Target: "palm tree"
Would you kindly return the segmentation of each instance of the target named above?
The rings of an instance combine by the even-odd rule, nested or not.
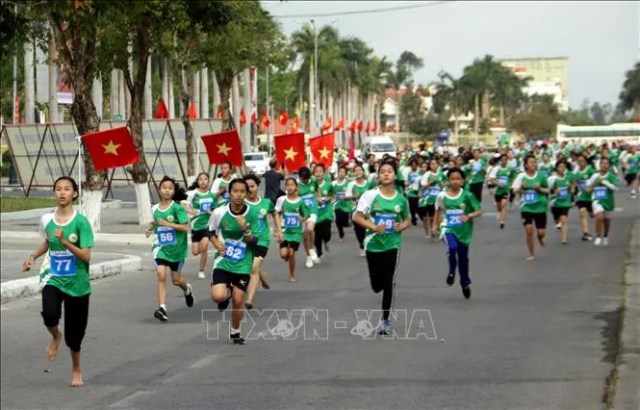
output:
[[[424,65],[423,59],[418,57],[412,51],[403,51],[396,63],[395,71],[389,77],[389,86],[396,88],[396,114],[395,122],[399,129],[400,100],[399,95],[400,88],[403,86],[412,87],[413,85],[413,73],[418,69],[422,68]]]
[[[517,76],[504,66],[499,66],[495,74],[494,85],[493,98],[498,102],[500,111],[500,123],[503,127],[506,123],[506,118],[508,114],[519,108],[526,99],[523,89],[527,87],[528,83],[532,77],[526,77],[522,78]]]
[[[496,80],[499,76],[502,69],[502,65],[494,60],[492,55],[486,55],[481,59],[475,59],[472,64],[464,68],[463,73],[464,82],[470,86],[474,91],[474,132],[478,136],[479,124],[480,119],[487,119],[490,112],[490,95],[496,88]]]
[[[463,78],[456,79],[451,74],[444,72],[438,73],[439,82],[435,84],[436,88],[436,93],[434,97],[434,110],[436,114],[441,114],[448,108],[454,118],[454,136],[457,141],[459,130],[459,115],[468,113],[470,108],[473,95],[473,90],[468,87]]]
[[[619,95],[619,110],[623,112],[631,110],[634,110],[635,119],[640,122],[640,62],[637,62],[634,67],[626,72],[625,81],[624,81],[622,90]]]

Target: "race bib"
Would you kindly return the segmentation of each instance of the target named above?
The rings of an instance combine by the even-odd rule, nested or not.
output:
[[[463,225],[463,220],[462,222],[461,217],[464,213],[464,211],[459,209],[455,209],[453,210],[447,210],[445,216],[446,214],[446,226],[450,228],[454,228],[459,227]]]
[[[587,181],[585,180],[582,180],[578,181],[578,187],[580,191],[584,191],[586,187]]]
[[[207,213],[207,212],[212,210],[213,206],[213,201],[211,200],[204,200],[200,202],[199,207],[200,213]]]
[[[557,191],[557,197],[560,199],[565,199],[569,197],[569,192],[568,187],[559,187]]]
[[[324,199],[323,197],[323,201],[318,203],[318,209],[322,209],[326,208],[327,204],[327,203]]]
[[[381,224],[384,224],[385,228],[385,233],[394,233],[395,231],[394,225],[396,216],[393,214],[376,214],[374,218],[374,224],[377,226]]]
[[[629,163],[629,168],[631,169],[635,169],[637,167],[638,163],[634,161],[630,162]]]
[[[474,165],[472,167],[472,173],[476,174],[482,171],[482,164],[480,163],[474,163]]]
[[[600,186],[594,188],[594,194],[593,199],[598,200],[602,200],[607,198],[607,193],[608,189],[606,187]]]
[[[438,195],[440,193],[441,189],[442,188],[435,186],[437,187],[430,187],[428,190],[429,196],[433,197]]]
[[[523,198],[523,202],[525,205],[532,204],[536,203],[538,200],[538,195],[537,191],[533,190],[524,190],[522,198]]]
[[[501,177],[497,180],[498,182],[500,187],[506,187],[506,186],[508,183],[508,177]]]
[[[419,192],[421,192],[421,197],[424,198],[428,197],[429,195],[430,190],[428,189],[423,189]]]
[[[265,217],[259,217],[258,222],[258,231],[261,233],[265,225]]]
[[[412,184],[417,181],[420,177],[419,174],[415,173],[410,173],[409,176],[409,180]]]
[[[345,192],[343,190],[342,192],[338,192],[336,196],[336,198],[339,202],[340,201],[344,200],[345,196]]]
[[[296,228],[300,227],[300,221],[299,214],[297,213],[289,213],[285,212],[284,214],[284,218],[283,225],[285,228]]]
[[[227,191],[226,191],[222,194],[221,198],[226,201],[228,201],[230,198],[229,192]]]
[[[245,242],[227,239],[225,241],[225,258],[234,262],[239,262],[245,257],[247,246]]]
[[[176,232],[173,228],[167,227],[158,227],[157,232],[158,245],[162,246],[176,245]]]
[[[77,274],[76,266],[77,264],[77,259],[71,252],[67,250],[67,251],[49,251],[50,259],[50,274],[53,276],[73,276]]]
[[[308,194],[301,197],[304,203],[308,208],[312,208],[314,205],[314,197],[312,194]]]

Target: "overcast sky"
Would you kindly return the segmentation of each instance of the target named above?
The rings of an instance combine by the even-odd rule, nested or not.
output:
[[[274,16],[335,13],[335,16],[313,17],[277,18],[287,36],[314,17],[317,25],[334,24],[342,35],[351,35],[363,38],[381,56],[386,56],[394,61],[403,50],[409,50],[423,58],[426,66],[415,74],[415,80],[422,85],[434,81],[440,69],[459,76],[464,66],[472,62],[474,58],[491,53],[495,58],[541,56],[568,56],[568,90],[570,107],[578,109],[585,98],[598,102],[616,104],[625,73],[638,59],[640,51],[640,9],[638,1],[604,2],[582,1],[558,2],[521,1],[503,2],[458,1],[411,9],[354,15],[338,15],[343,12],[399,7],[421,3],[405,1],[312,1],[291,0],[284,2],[262,1],[264,7]]]

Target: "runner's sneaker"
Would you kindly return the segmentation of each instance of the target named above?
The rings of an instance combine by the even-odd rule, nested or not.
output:
[[[191,286],[188,282],[187,285],[187,291],[185,291],[185,300],[186,304],[188,307],[192,307],[194,303],[194,299]]]
[[[198,278],[201,279],[205,279],[205,277],[206,277],[204,272],[202,271],[201,270],[198,274]]]
[[[596,246],[600,246],[602,242],[601,238],[599,237],[597,237],[594,242],[595,247]]]
[[[471,291],[469,287],[470,286],[466,286],[462,287],[462,292],[465,298],[465,299],[469,299],[471,296]]]
[[[314,264],[313,261],[310,256],[307,256],[306,259],[305,266],[310,269],[311,268],[312,268]]]
[[[233,333],[235,334],[230,334],[230,338],[232,341],[234,345],[243,345],[245,344],[245,340],[241,337],[240,333]]]
[[[455,274],[453,273],[449,273],[447,277],[446,282],[448,286],[452,286],[454,284],[455,280]]]
[[[561,230],[562,226],[561,227],[561,223],[557,223],[555,227],[557,231],[558,230]]]
[[[505,223],[503,222],[500,223],[500,228],[501,230],[504,229],[505,225]]]
[[[325,242],[324,245],[325,252],[329,253],[329,246],[328,242]]]
[[[590,241],[592,240],[592,236],[591,235],[587,233],[583,233],[581,240],[584,241]]]
[[[606,237],[605,236],[602,240],[602,246],[608,246],[609,244],[608,238]]]
[[[361,257],[366,257],[366,251],[363,249],[361,249],[359,255]]]
[[[159,307],[154,313],[154,317],[158,319],[159,320],[164,322],[168,320],[167,312],[166,311],[163,307]]]
[[[309,252],[309,257],[310,257],[312,262],[314,263],[318,263],[319,259],[317,253],[315,249],[311,249]]]
[[[381,335],[389,335],[391,331],[390,326],[390,321],[388,320],[383,320],[385,319],[381,320],[378,333]]]

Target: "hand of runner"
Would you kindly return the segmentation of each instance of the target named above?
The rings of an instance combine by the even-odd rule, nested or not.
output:
[[[431,229],[431,234],[432,236],[436,236],[437,234],[437,228],[434,226],[432,226]]]
[[[225,253],[225,247],[223,243],[219,241],[215,241],[217,242],[214,242],[214,247],[217,251],[219,255],[224,255]]]
[[[35,260],[32,256],[30,256],[23,262],[22,267],[22,272],[24,272],[29,271],[32,267]]]
[[[246,220],[244,217],[240,216],[239,215],[236,219],[237,223],[239,224],[243,231],[247,229],[247,225]]]
[[[380,224],[376,225],[374,225],[374,229],[371,229],[375,232],[382,233],[386,230],[386,227],[384,223],[382,221]]]
[[[469,215],[465,214],[464,214],[460,216],[460,221],[465,222],[469,221],[470,219]]]
[[[538,185],[537,183],[533,185],[533,190],[537,191],[541,190],[540,189],[539,183]]]
[[[63,229],[59,228],[55,230],[54,229],[54,234],[55,238],[59,240],[60,242],[63,238],[64,239],[63,233]]]
[[[157,220],[157,224],[160,226],[170,226],[171,224],[165,220],[161,218]]]

